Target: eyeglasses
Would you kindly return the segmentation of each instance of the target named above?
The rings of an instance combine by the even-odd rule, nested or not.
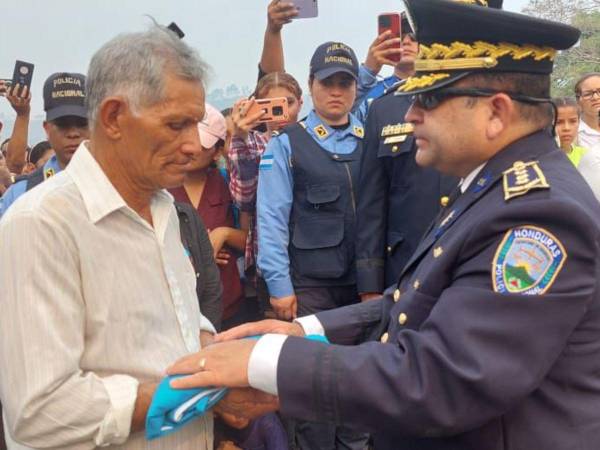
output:
[[[528,103],[538,104],[551,102],[548,99],[532,97],[520,94],[497,90],[470,88],[447,88],[416,94],[414,97],[414,103],[425,111],[430,111],[438,107],[444,101],[450,98],[457,97],[490,97],[497,94],[502,93],[509,96],[512,100]]]
[[[596,89],[596,90],[587,91],[583,92],[577,96],[577,98],[581,98],[585,100],[591,100],[596,94],[600,99],[600,89]]]

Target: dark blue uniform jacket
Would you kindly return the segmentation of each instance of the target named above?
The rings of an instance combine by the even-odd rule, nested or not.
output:
[[[419,246],[396,285],[386,291],[382,299],[317,314],[333,346],[290,337],[285,342],[278,362],[278,388],[282,413],[305,420],[333,422],[374,432],[375,449],[548,450],[596,450],[600,441],[600,206],[587,185],[549,136],[539,132],[515,142],[489,161],[466,192],[442,213]],[[364,341],[373,335],[381,341]]]

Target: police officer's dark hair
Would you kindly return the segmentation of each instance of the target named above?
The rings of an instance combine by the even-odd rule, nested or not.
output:
[[[591,78],[598,77],[600,78],[600,72],[592,72],[584,74],[580,79],[579,79],[575,85],[574,92],[575,90],[575,94],[578,98],[581,94],[581,85],[586,81]]]
[[[518,73],[509,72],[503,73],[497,72],[495,73],[476,73],[468,76],[464,79],[469,81],[468,87],[475,87],[483,89],[494,89],[537,98],[550,98],[551,84],[550,76],[542,74]],[[554,118],[554,111],[551,103],[533,104],[516,101],[517,108],[523,120],[534,123],[541,126],[542,128],[551,125]]]

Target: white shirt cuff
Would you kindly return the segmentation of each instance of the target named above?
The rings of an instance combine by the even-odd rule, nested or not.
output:
[[[305,335],[316,335],[325,336],[325,332],[323,327],[321,323],[314,314],[307,316],[303,317],[293,320],[297,323],[303,328]]]
[[[287,339],[287,335],[273,334],[266,334],[260,338],[254,347],[251,353],[248,364],[248,377],[249,385],[254,388],[268,393],[274,395],[278,395],[277,376],[278,361],[283,345]]]
[[[102,382],[108,394],[111,406],[100,426],[100,428],[95,438],[95,444],[98,446],[106,446],[112,444],[122,444],[129,438],[131,422],[137,397],[137,391],[139,383],[135,378],[124,375],[115,375],[100,379]]]

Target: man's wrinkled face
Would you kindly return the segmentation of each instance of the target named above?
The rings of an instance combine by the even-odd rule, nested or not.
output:
[[[176,187],[182,185],[186,171],[190,170],[195,155],[202,151],[198,130],[198,124],[205,116],[204,89],[200,83],[179,78],[168,74],[165,79],[165,98],[157,104],[141,108],[137,112],[130,109],[122,118],[120,152],[119,156],[123,161],[123,167],[127,168],[131,180],[143,189],[152,190]]]

